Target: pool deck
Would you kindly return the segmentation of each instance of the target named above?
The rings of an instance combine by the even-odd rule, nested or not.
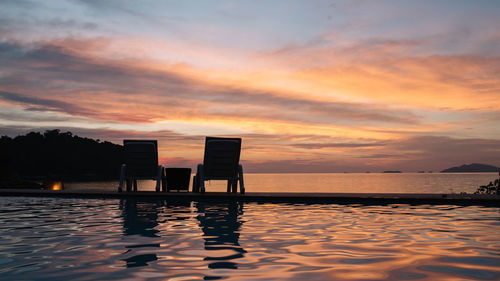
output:
[[[248,192],[244,194],[220,192],[207,192],[203,194],[188,192],[162,192],[146,191],[128,192],[106,191],[84,190],[48,190],[26,189],[0,189],[0,196],[25,196],[48,197],[91,198],[110,198],[127,199],[131,198],[144,199],[187,200],[192,200],[196,201],[205,200],[233,200],[249,202],[281,202],[304,203],[343,203],[392,204],[404,203],[405,204],[448,204],[471,205],[485,205],[500,206],[500,196],[496,195],[452,194],[432,194],[398,193],[274,193]]]

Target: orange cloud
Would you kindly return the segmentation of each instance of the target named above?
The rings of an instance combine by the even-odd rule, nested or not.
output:
[[[500,57],[473,55],[426,55],[416,51],[417,46],[421,48],[429,42],[411,41],[369,41],[340,47],[308,46],[291,48],[283,51],[267,54],[266,57],[270,62],[294,70],[277,78],[284,85],[288,79],[296,92],[302,92],[315,99],[326,101],[333,99],[340,99],[380,104],[391,104],[408,107],[461,110],[466,109],[500,110],[500,102],[498,96],[500,89],[500,79],[497,74],[500,70]]]

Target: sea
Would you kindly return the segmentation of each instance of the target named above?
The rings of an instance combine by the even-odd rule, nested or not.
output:
[[[498,173],[284,173],[280,174],[258,173],[249,173],[244,175],[245,190],[249,192],[310,193],[424,193],[429,194],[436,193],[440,194],[447,193],[474,193],[480,185],[485,185],[499,178]],[[99,182],[64,182],[64,188],[70,190],[116,190],[118,186],[118,181],[101,181]],[[227,187],[225,181],[208,181],[206,185],[206,191],[224,192]],[[155,187],[155,182],[151,180],[146,180],[138,182],[138,190],[153,191]]]

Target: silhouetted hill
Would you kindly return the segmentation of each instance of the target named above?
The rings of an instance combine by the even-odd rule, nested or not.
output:
[[[441,171],[442,173],[461,172],[499,172],[500,168],[491,165],[483,164],[473,163],[469,165],[461,165],[463,166],[449,168]]]
[[[123,147],[109,142],[80,137],[68,132],[62,133],[58,130],[51,130],[44,133],[33,132],[12,138],[3,135],[0,139],[0,179],[7,181],[12,178],[48,180],[46,179],[71,180],[102,180],[119,178],[120,167],[123,162]]]

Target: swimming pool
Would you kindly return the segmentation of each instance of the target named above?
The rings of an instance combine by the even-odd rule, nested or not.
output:
[[[425,280],[455,280],[459,279],[500,280],[500,208],[495,207],[443,205],[439,206],[394,204],[390,205],[371,205],[246,203],[231,201],[176,202],[160,200],[2,197],[0,201],[0,279],[9,280],[277,280]]]

